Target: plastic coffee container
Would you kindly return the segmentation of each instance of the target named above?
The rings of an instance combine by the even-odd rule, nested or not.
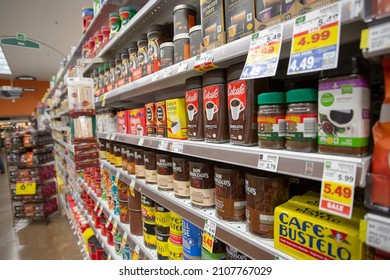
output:
[[[173,178],[174,192],[175,197],[182,198],[189,198],[190,196],[190,185],[189,164],[188,159],[183,157],[172,157]]]
[[[157,170],[156,157],[156,153],[153,151],[146,151],[145,149],[144,153],[144,157],[145,175],[146,183],[155,184],[157,183]]]
[[[137,45],[138,49],[137,56],[137,67],[139,67],[147,64],[148,60],[148,39],[146,34],[142,34],[137,37]]]
[[[197,26],[193,26],[189,31],[190,41],[190,56],[193,57],[199,54],[200,54],[200,52],[201,46],[200,48],[201,42],[201,25],[195,25]]]
[[[204,120],[203,105],[202,82],[202,76],[196,76],[187,79],[185,89],[185,98],[186,102],[187,118],[188,138],[189,140],[198,141],[204,140]]]
[[[190,37],[188,33],[177,34],[173,39],[174,43],[174,62],[175,64],[190,58]]]
[[[175,6],[173,10],[173,22],[174,36],[184,33],[188,33],[190,28],[194,26],[195,24],[197,12],[196,8],[194,6],[186,4],[180,4],[182,5]]]
[[[160,49],[161,68],[162,69],[163,69],[170,66],[174,64],[174,43],[172,42],[168,42],[161,44]]]
[[[192,206],[200,208],[213,208],[215,205],[215,192],[214,173],[214,169],[212,163],[205,162],[189,161],[190,179],[190,198]]]

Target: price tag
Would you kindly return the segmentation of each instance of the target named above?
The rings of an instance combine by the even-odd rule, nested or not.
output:
[[[113,217],[112,218],[112,214],[110,214],[109,218],[107,220],[105,227],[108,228],[111,222]]]
[[[120,177],[120,171],[118,170],[115,176],[115,180],[114,183],[117,187],[118,186]]]
[[[372,247],[380,249],[385,251],[390,252],[390,240],[389,236],[390,228],[390,222],[388,218],[369,213],[365,217],[367,221],[366,232],[366,244]]]
[[[340,29],[341,7],[341,2],[337,2],[331,5],[327,6],[301,16],[294,20],[294,28],[292,41],[291,52],[288,69],[288,75],[294,74],[305,73],[335,68],[337,67],[339,48]]]
[[[104,94],[100,96],[100,99],[102,103],[102,107],[104,107],[106,102],[105,94]]]
[[[197,71],[199,72],[203,72],[218,68],[213,62],[214,58],[214,50],[211,50],[204,53],[197,55],[195,61],[193,68]]]
[[[139,256],[140,249],[139,245],[136,245],[132,258],[132,260],[138,260]]]
[[[258,165],[258,169],[274,172],[276,172],[278,168],[278,159],[279,159],[278,155],[273,155],[265,153],[260,153],[259,158]]]
[[[386,22],[388,23],[383,23],[379,25],[375,26],[369,28],[368,37],[368,46],[369,52],[371,52],[389,49],[390,47],[390,22]]]
[[[280,53],[283,35],[283,26],[284,25],[280,24],[275,26],[261,31],[252,35],[252,37],[246,62],[242,73],[240,79],[251,79],[275,76],[278,64]]]
[[[171,76],[172,74],[172,68],[174,67],[170,66],[166,68],[165,67],[163,74],[163,78],[166,78]]]
[[[174,142],[172,145],[172,152],[177,153],[183,153],[183,143],[178,142]]]
[[[186,60],[179,63],[178,72],[176,73],[180,73],[186,71],[188,67],[188,60]]]
[[[111,134],[110,137],[111,142],[112,141],[115,140],[115,136],[117,136],[115,134]]]
[[[159,80],[159,74],[157,73],[153,73],[152,78],[152,82]]]
[[[132,180],[130,184],[130,192],[131,196],[135,197],[135,190],[134,192],[135,184],[135,180]]]
[[[144,142],[144,138],[140,138],[138,142],[139,147],[140,146],[143,146]]]
[[[115,235],[117,230],[117,226],[118,224],[117,220],[114,220],[113,223],[112,234]]]
[[[206,218],[205,223],[203,235],[203,244],[202,246],[211,253],[212,253],[215,236],[216,230],[216,223],[207,219]]]
[[[168,141],[165,141],[161,140],[158,145],[158,149],[161,150],[167,150],[168,148],[168,143],[169,145]]]
[[[36,182],[34,181],[27,181],[23,182],[17,182],[16,185],[16,195],[32,195],[36,194]]]
[[[94,208],[94,212],[96,212],[99,207],[99,203],[100,205],[99,201],[98,201],[95,206]]]
[[[101,216],[103,209],[103,205],[101,205],[98,213],[98,216]]]
[[[325,211],[331,213],[350,219],[352,215],[354,192],[356,176],[356,163],[349,163],[333,161],[325,161],[321,189],[320,209]]]
[[[121,241],[122,247],[126,247],[125,246],[127,242],[127,236],[128,238],[127,233],[128,232],[124,232],[122,239],[122,243]]]

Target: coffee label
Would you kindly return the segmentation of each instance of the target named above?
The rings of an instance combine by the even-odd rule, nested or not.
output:
[[[118,133],[128,134],[128,111],[122,111],[117,113],[117,121]]]
[[[205,47],[209,46],[216,41],[219,41],[224,43],[223,39],[223,33],[225,32],[224,19],[224,8],[222,0],[201,0],[201,19],[202,25],[203,43]]]
[[[153,184],[157,183],[157,171],[155,170],[149,170],[145,169],[145,179],[147,183],[151,183]]]
[[[173,180],[173,175],[161,175],[157,174],[157,181],[159,188],[161,188],[165,190],[172,190],[174,189]]]
[[[147,130],[147,135],[152,137],[155,136],[156,130],[155,126],[156,122],[155,112],[154,103],[150,103],[145,105],[146,120]]]
[[[257,120],[258,128],[258,136],[259,140],[267,140],[274,141],[283,140],[286,135],[286,120],[284,115],[279,115],[281,116],[258,116]]]
[[[228,102],[229,116],[230,138],[233,141],[239,141],[243,140],[244,135],[245,115],[245,111],[247,104],[247,81],[235,81],[228,84]]]
[[[157,251],[157,255],[158,254],[165,257],[169,257],[169,253],[170,253],[168,244],[167,240],[166,242],[164,242],[157,240],[156,247]]]
[[[183,181],[173,180],[174,193],[178,196],[181,197],[190,197],[190,181]]]
[[[310,142],[317,139],[317,114],[286,114],[286,140],[305,142]]]
[[[224,1],[225,5],[226,16],[225,18],[228,38],[228,42],[241,38],[249,34],[253,33],[255,29],[254,20],[255,16],[255,12],[254,1],[250,0],[232,0],[228,1]]]
[[[198,138],[204,135],[199,135],[204,133],[203,132],[199,130],[203,130],[203,113],[201,101],[201,91],[196,89],[194,90],[186,91],[185,95],[186,105],[188,124],[188,133],[189,137],[194,138]]]
[[[167,130],[168,134],[168,138],[184,140],[188,139],[187,138],[187,124],[185,104],[185,98],[178,98],[166,100],[166,104],[167,124],[168,128]]]
[[[155,105],[156,126],[156,133],[158,137],[165,137],[167,136],[166,123],[166,106],[165,101],[160,101],[162,102],[156,102]]]
[[[206,118],[205,123],[205,130],[206,138],[211,139],[217,139],[217,132],[219,119],[220,99],[220,86],[208,86],[203,88],[203,106]]]
[[[219,197],[221,196],[216,195],[215,206],[216,204],[216,211],[217,215],[223,219],[227,220],[244,221],[245,219],[245,211],[246,201],[244,200],[229,198]],[[216,189],[218,188],[217,186]]]
[[[209,189],[199,189],[191,186],[190,189],[190,193],[191,203],[197,206],[206,207],[210,207],[215,206],[215,188]]]
[[[156,211],[154,206],[150,207],[150,206],[141,205],[142,218],[144,221],[153,222],[155,221]]]
[[[146,65],[148,60],[148,49],[146,45],[145,47],[141,48],[138,49],[137,65],[138,67],[144,65]]]
[[[170,212],[161,212],[157,211],[155,217],[156,225],[162,227],[170,227]]]
[[[144,165],[135,165],[135,174],[137,178],[144,178],[145,176],[145,169]]]
[[[171,212],[170,219],[170,230],[171,238],[173,234],[174,235],[178,237],[180,237],[180,243],[181,245],[182,227],[182,219],[180,216],[173,212]]]
[[[258,235],[265,238],[273,238],[274,228],[274,216],[272,215],[268,215],[257,210],[247,206],[246,211],[246,218],[248,225],[248,227],[249,231]]]
[[[129,62],[128,69],[131,70],[127,73],[130,74],[130,71],[132,71],[136,69],[137,67],[137,60],[138,60],[137,56],[137,52],[131,52],[129,55],[129,59],[128,64]],[[122,60],[122,64],[124,61],[125,60]]]

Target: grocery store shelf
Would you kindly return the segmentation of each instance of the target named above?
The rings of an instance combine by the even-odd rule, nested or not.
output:
[[[204,141],[185,141],[163,138],[147,137],[115,133],[113,134],[98,132],[97,137],[104,139],[109,139],[128,144],[137,145],[141,142],[143,147],[157,149],[164,147],[165,151],[216,161],[257,169],[259,161],[260,155],[267,154],[278,157],[277,173],[320,181],[323,179],[324,162],[327,160],[355,163],[357,165],[356,184],[361,187],[365,186],[366,176],[371,160],[371,156],[360,157],[351,157],[337,156],[315,153],[302,153],[283,150],[262,149],[258,147],[246,147],[229,144],[220,144],[208,143]],[[140,141],[141,137],[144,140]]]
[[[253,259],[273,259],[277,257],[281,259],[294,259],[294,258],[274,248],[273,240],[260,238],[249,233],[246,228],[246,223],[242,222],[230,222],[221,220],[215,216],[215,209],[200,209],[192,207],[189,199],[179,199],[174,196],[173,192],[161,191],[157,190],[157,185],[146,184],[144,180],[137,179],[133,176],[124,171],[117,168],[104,160],[101,161],[103,168],[107,170],[114,176],[119,175],[119,179],[129,185],[135,185],[135,189],[139,191],[143,194],[167,208],[177,213],[185,219],[190,221],[200,228],[204,229],[205,220],[209,219],[217,224],[216,237],[224,242],[233,246]]]
[[[109,208],[107,203],[100,198],[96,196],[96,195],[88,186],[84,184],[83,180],[79,178],[78,181],[82,187],[95,202],[95,203],[99,203],[100,207],[103,207],[103,211],[107,217],[112,217],[112,221],[117,224],[117,228],[123,233],[127,233],[129,245],[133,248],[137,246],[141,248],[139,256],[143,259],[153,260],[157,259],[157,255],[156,250],[152,250],[145,247],[143,241],[143,237],[138,237],[131,234],[129,225],[124,224],[120,222],[119,217],[114,214]]]
[[[51,127],[52,130],[60,132],[65,131],[70,131],[70,127]]]
[[[87,252],[86,246],[83,239],[82,235],[79,232],[77,228],[77,226],[74,220],[73,219],[72,214],[68,213],[67,216],[70,226],[71,224],[71,229],[75,231],[72,233],[76,236],[79,241],[77,243],[78,246],[81,247],[80,251],[83,255],[84,253],[84,260],[89,260],[89,256]]]
[[[53,140],[60,144],[70,151],[72,152],[74,151],[73,146],[61,140],[53,138]]]
[[[69,115],[69,110],[64,110],[66,111],[63,111],[58,114],[51,117],[53,119],[59,119],[64,116]]]
[[[389,17],[381,20],[376,20],[370,23],[370,25],[368,28],[367,44],[368,48],[362,51],[365,58],[377,59],[378,61],[381,56],[390,54],[390,26]]]

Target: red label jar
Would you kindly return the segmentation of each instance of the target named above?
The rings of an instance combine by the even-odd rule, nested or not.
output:
[[[186,83],[185,96],[186,103],[187,119],[188,135],[188,139],[197,141],[200,140],[204,140],[204,124],[203,117],[204,119],[203,106],[202,83],[202,76],[197,76],[186,79]]]

